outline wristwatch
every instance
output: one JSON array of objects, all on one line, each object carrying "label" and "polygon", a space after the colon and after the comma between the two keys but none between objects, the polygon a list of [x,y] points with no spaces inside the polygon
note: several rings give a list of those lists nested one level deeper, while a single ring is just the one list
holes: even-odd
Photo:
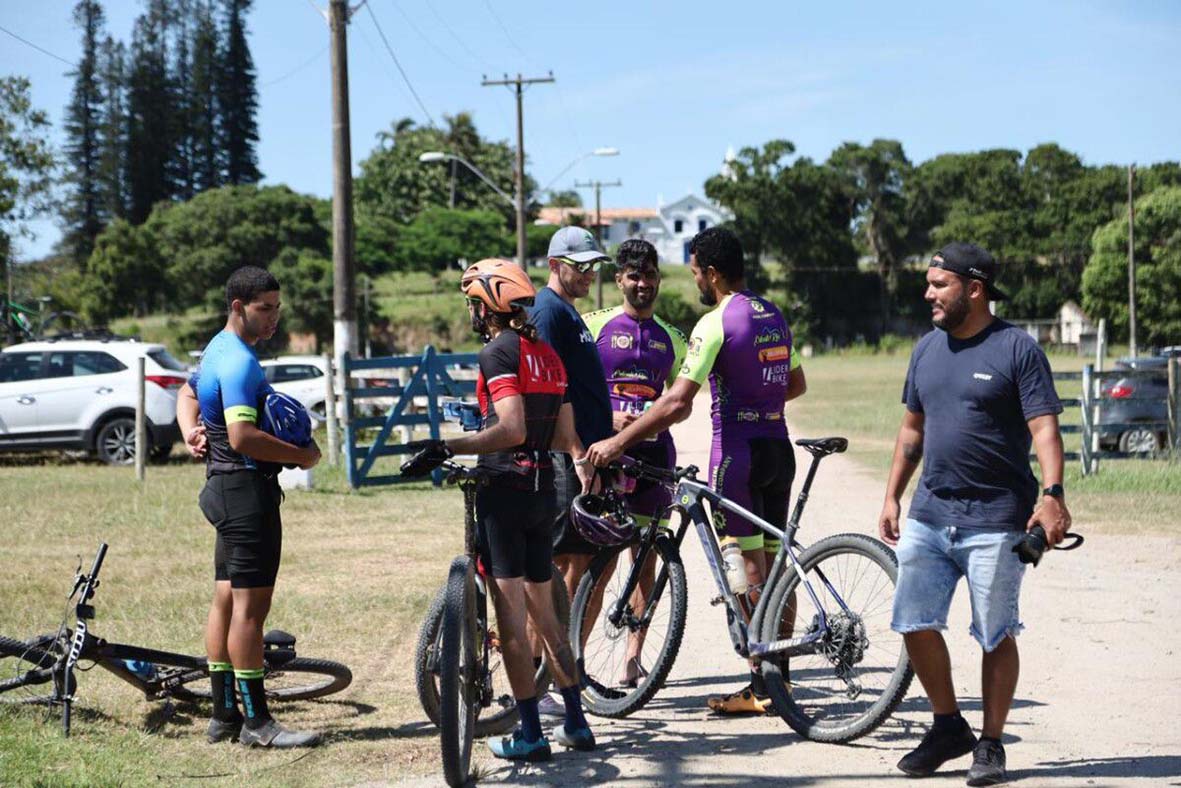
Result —
[{"label": "wristwatch", "polygon": [[1063,485],[1059,483],[1060,484],[1053,484],[1043,489],[1043,496],[1047,496],[1056,498],[1060,500],[1064,499],[1064,489]]}]

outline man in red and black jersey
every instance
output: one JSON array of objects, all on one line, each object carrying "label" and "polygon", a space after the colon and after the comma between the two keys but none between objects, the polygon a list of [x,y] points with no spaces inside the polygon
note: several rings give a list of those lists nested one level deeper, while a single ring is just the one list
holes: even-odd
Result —
[{"label": "man in red and black jersey", "polygon": [[[551,756],[549,742],[541,731],[532,650],[526,633],[526,614],[543,641],[565,703],[565,722],[553,731],[557,742],[571,749],[590,750],[596,746],[581,707],[579,678],[565,629],[560,624],[552,604],[551,587],[552,532],[557,505],[550,451],[566,452],[581,460],[585,452],[575,428],[573,409],[567,398],[568,379],[556,351],[539,339],[524,310],[536,292],[526,273],[517,264],[501,260],[482,260],[467,269],[460,285],[466,297],[473,328],[487,341],[479,356],[478,398],[484,421],[480,432],[443,441],[429,441],[403,468],[403,474],[427,474],[453,453],[479,454],[478,466],[489,471],[490,483],[479,488],[475,505],[481,562],[495,582],[490,583],[506,670],[520,713],[521,727],[510,736],[488,742],[494,756],[516,760],[546,760]],[[584,489],[589,487],[593,470],[585,461],[577,466]]]}]

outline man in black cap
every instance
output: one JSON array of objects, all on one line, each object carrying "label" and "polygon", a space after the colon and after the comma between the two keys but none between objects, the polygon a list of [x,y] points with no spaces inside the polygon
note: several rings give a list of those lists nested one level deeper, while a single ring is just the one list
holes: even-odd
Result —
[{"label": "man in black cap", "polygon": [[[1006,298],[994,285],[997,265],[991,255],[973,244],[954,242],[944,247],[930,260],[926,294],[936,329],[919,340],[912,354],[902,397],[906,409],[897,441],[879,525],[882,540],[897,547],[899,572],[891,627],[904,635],[910,659],[931,702],[935,722],[918,747],[900,760],[898,768],[911,776],[928,776],[947,761],[973,752],[967,785],[992,785],[1006,780],[1005,753],[1000,740],[1020,671],[1015,637],[1022,629],[1017,607],[1024,567],[1013,550],[1028,529],[1041,524],[1051,545],[1059,543],[1071,524],[1063,493],[1063,451],[1057,416],[1062,411],[1045,354],[1026,332],[992,316],[988,303]],[[967,579],[972,611],[971,635],[982,645],[983,722],[979,741],[959,711],[952,680],[950,657],[942,635],[954,590],[961,576]],[[904,528],[900,528],[900,498],[921,459],[924,468]],[[1027,461],[1033,443],[1043,477],[1040,487]]]}]

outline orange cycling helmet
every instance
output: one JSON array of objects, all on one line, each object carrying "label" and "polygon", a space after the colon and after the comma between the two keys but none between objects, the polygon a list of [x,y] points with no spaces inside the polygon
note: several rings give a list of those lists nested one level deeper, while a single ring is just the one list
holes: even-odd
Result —
[{"label": "orange cycling helmet", "polygon": [[500,313],[511,313],[520,308],[532,305],[536,291],[527,273],[517,263],[501,259],[491,258],[478,261],[467,268],[461,279],[461,290],[468,299],[481,301],[492,311]]}]

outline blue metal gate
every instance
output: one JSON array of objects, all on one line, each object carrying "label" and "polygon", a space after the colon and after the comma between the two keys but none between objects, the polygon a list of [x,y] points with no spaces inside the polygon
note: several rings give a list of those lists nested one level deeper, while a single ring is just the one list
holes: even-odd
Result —
[{"label": "blue metal gate", "polygon": [[[427,346],[421,356],[394,356],[355,360],[345,353],[343,366],[345,381],[351,380],[352,373],[365,370],[413,369],[405,386],[390,378],[388,386],[367,385],[356,388],[347,385],[344,391],[344,406],[349,416],[345,432],[348,482],[353,487],[392,484],[408,480],[398,474],[373,474],[377,458],[401,455],[407,452],[404,444],[388,442],[394,427],[428,425],[431,438],[438,440],[443,419],[440,397],[460,397],[474,395],[475,380],[455,380],[447,368],[477,364],[477,354],[440,354],[431,346]],[[357,416],[355,402],[397,396],[396,404],[383,416]],[[411,408],[414,398],[425,396],[427,400],[426,413],[412,413]],[[436,471],[434,483],[439,484],[441,475]],[[368,444],[362,445],[360,440],[373,437]],[[373,428],[379,428],[376,434],[372,434]]]}]

